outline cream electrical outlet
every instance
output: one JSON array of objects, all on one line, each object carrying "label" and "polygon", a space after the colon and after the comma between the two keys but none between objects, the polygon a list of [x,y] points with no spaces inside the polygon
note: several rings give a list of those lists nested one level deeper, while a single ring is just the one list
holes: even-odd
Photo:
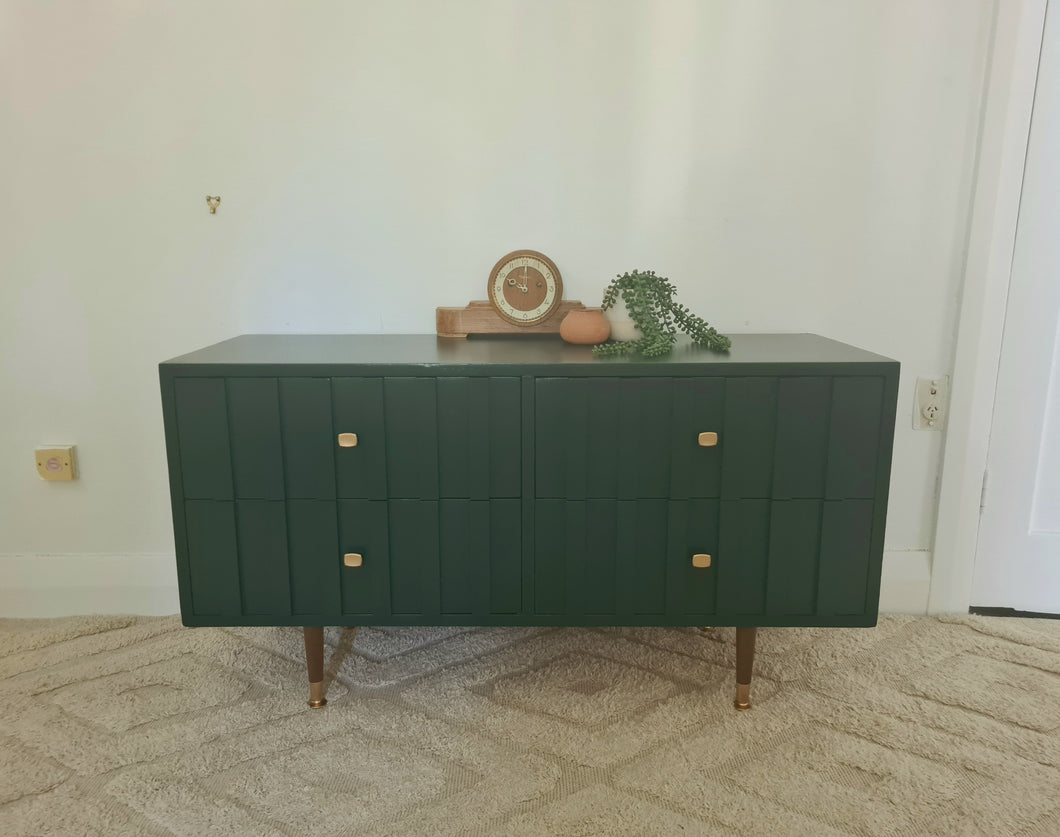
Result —
[{"label": "cream electrical outlet", "polygon": [[948,410],[948,399],[949,379],[946,375],[938,378],[928,379],[923,378],[917,379],[916,394],[914,404],[913,428],[920,430],[940,430],[945,427]]},{"label": "cream electrical outlet", "polygon": [[76,479],[77,475],[75,452],[75,445],[55,446],[38,448],[35,452],[37,469],[39,474],[43,479],[51,481],[68,481]]}]

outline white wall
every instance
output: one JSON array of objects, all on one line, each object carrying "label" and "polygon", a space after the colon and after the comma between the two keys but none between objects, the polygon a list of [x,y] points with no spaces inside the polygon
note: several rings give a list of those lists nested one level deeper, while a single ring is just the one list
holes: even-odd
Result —
[{"label": "white wall", "polygon": [[[168,554],[172,549],[156,365],[167,357],[244,332],[430,332],[434,307],[483,298],[487,272],[501,254],[521,246],[542,250],[558,262],[568,296],[592,303],[615,272],[648,267],[674,279],[684,301],[724,331],[812,331],[894,357],[904,365],[886,546],[890,551],[930,550],[941,435],[910,430],[912,378],[949,372],[964,252],[982,88],[995,9],[988,0],[840,0],[679,2],[595,0],[319,2],[173,2],[0,0],[0,554]],[[77,442],[83,477],[74,484],[45,484],[34,472],[31,450],[42,442]],[[204,195],[222,195],[217,216],[208,215]],[[100,584],[116,581],[100,561]]]}]

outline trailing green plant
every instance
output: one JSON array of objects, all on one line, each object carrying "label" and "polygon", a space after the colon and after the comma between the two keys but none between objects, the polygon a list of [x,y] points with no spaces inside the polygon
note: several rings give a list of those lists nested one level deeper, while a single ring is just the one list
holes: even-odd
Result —
[{"label": "trailing green plant", "polygon": [[670,353],[675,342],[678,328],[696,343],[718,351],[728,351],[732,340],[720,334],[703,319],[691,313],[688,308],[674,301],[676,289],[668,278],[656,275],[654,271],[633,270],[613,278],[605,291],[602,306],[604,310],[612,309],[621,295],[632,320],[644,336],[632,341],[610,341],[594,346],[593,353],[605,356],[639,353],[646,357],[655,357]]}]

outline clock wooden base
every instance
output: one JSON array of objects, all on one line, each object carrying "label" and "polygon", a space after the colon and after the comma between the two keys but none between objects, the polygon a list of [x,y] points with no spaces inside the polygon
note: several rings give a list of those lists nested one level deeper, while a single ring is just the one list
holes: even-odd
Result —
[{"label": "clock wooden base", "polygon": [[565,300],[560,303],[553,314],[546,321],[530,326],[521,326],[510,323],[499,316],[489,301],[473,301],[464,307],[437,307],[436,312],[436,334],[441,337],[465,338],[471,335],[504,334],[559,334],[561,324],[566,314],[573,310],[584,310],[585,306],[579,301]]}]

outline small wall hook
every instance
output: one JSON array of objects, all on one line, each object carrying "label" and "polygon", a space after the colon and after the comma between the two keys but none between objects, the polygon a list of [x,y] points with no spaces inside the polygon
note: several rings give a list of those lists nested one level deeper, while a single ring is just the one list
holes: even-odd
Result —
[{"label": "small wall hook", "polygon": [[221,196],[210,197],[212,196],[206,196],[206,201],[209,207],[211,214],[216,214],[217,207],[221,201]]}]

